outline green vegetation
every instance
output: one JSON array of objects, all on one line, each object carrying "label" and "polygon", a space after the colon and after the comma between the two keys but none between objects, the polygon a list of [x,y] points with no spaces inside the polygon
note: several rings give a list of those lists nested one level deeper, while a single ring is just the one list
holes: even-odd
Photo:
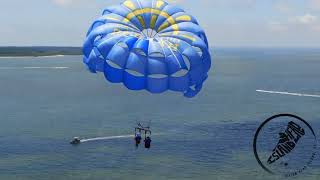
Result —
[{"label": "green vegetation", "polygon": [[64,55],[82,55],[82,52],[81,47],[45,47],[35,46],[33,47],[0,47],[0,57],[4,57],[23,56],[45,56]]}]

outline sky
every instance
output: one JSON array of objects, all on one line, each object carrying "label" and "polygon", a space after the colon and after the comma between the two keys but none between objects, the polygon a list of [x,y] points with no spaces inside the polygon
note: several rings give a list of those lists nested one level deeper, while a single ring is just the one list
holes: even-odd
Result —
[{"label": "sky", "polygon": [[[208,37],[210,46],[215,47],[258,47],[262,46],[275,47],[320,47],[320,0],[169,0],[166,2],[176,4],[184,9],[189,13],[196,17],[200,24],[205,30]],[[1,0],[0,13],[0,46],[82,46],[87,31],[93,21],[100,16],[103,10],[108,6],[121,3],[121,0],[10,0]]]}]

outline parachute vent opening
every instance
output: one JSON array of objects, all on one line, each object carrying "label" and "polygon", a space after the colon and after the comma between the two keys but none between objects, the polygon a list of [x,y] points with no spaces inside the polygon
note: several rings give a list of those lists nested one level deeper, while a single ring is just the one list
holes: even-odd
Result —
[{"label": "parachute vent opening", "polygon": [[203,55],[203,52],[202,51],[199,47],[193,46],[194,50],[197,52],[200,57],[204,56]]},{"label": "parachute vent opening", "polygon": [[143,56],[147,56],[145,52],[141,49],[139,49],[135,48],[134,50],[133,48],[133,52],[139,55]]},{"label": "parachute vent opening", "polygon": [[163,53],[159,52],[156,52],[149,54],[149,57],[156,58],[164,58],[165,56]]},{"label": "parachute vent opening", "polygon": [[188,70],[184,69],[182,69],[180,70],[170,76],[174,77],[181,77],[185,76],[188,72]]},{"label": "parachute vent opening", "polygon": [[97,47],[95,47],[93,48],[96,55],[99,59],[104,59],[103,55],[101,53]]},{"label": "parachute vent opening", "polygon": [[190,85],[190,89],[193,89],[191,90],[196,91],[196,85],[192,85],[191,87]]},{"label": "parachute vent opening", "polygon": [[191,67],[190,68],[191,64],[190,66],[190,61],[188,57],[184,55],[183,54],[183,58],[184,62],[186,65],[189,71]]},{"label": "parachute vent opening", "polygon": [[110,60],[106,60],[107,64],[116,69],[122,69],[122,67]]},{"label": "parachute vent opening", "polygon": [[99,54],[98,57],[99,58],[103,60],[104,59],[103,55]]},{"label": "parachute vent opening", "polygon": [[94,42],[98,41],[102,39],[102,36],[100,35],[98,36],[96,36],[94,40]]},{"label": "parachute vent opening", "polygon": [[148,75],[149,78],[160,79],[167,78],[168,76],[169,75],[161,74],[152,74]]},{"label": "parachute vent opening", "polygon": [[144,74],[141,73],[133,70],[127,69],[125,71],[130,74],[137,77],[144,77]]},{"label": "parachute vent opening", "polygon": [[119,42],[117,45],[125,49],[129,49],[128,45],[127,44],[123,42]]}]

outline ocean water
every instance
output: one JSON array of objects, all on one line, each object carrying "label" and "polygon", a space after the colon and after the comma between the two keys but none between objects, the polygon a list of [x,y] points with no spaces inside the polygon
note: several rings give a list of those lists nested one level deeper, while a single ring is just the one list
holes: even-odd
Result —
[{"label": "ocean water", "polygon": [[[279,113],[291,113],[301,116],[310,123],[320,139],[320,98],[258,93],[256,89],[312,94],[320,94],[320,49],[235,49],[218,48],[213,50],[213,65],[203,89],[199,95],[191,99],[184,98],[180,93],[170,92],[154,95],[144,91],[137,92],[127,90],[122,84],[112,84],[105,81],[102,74],[90,74],[82,63],[82,56],[7,58],[0,58],[0,180],[30,179],[34,180],[51,179],[97,180],[104,179],[206,179],[220,180],[257,179],[261,180],[282,179],[281,177],[270,175],[261,168],[255,159],[252,148],[253,137],[257,128],[266,118]],[[75,136],[87,138],[131,135],[137,122],[141,120],[147,122],[151,119],[152,134],[152,148],[147,150],[142,147],[136,149],[131,137],[116,138],[87,142],[77,146],[70,145],[69,141]],[[319,152],[311,166],[305,171],[293,179],[320,180],[320,159]]]}]

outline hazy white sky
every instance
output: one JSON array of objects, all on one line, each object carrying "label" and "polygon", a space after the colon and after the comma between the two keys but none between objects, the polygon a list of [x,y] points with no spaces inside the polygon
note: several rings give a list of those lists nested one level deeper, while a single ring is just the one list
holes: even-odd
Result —
[{"label": "hazy white sky", "polygon": [[[201,25],[205,30],[209,39],[211,46],[311,46],[320,47],[320,0],[167,0],[170,2],[177,4],[188,12],[196,17]],[[103,9],[112,4],[119,4],[122,0],[10,0],[1,0],[0,13],[0,46],[30,46],[34,45],[75,46],[81,46],[84,40],[87,31],[91,23],[102,13]]]}]

